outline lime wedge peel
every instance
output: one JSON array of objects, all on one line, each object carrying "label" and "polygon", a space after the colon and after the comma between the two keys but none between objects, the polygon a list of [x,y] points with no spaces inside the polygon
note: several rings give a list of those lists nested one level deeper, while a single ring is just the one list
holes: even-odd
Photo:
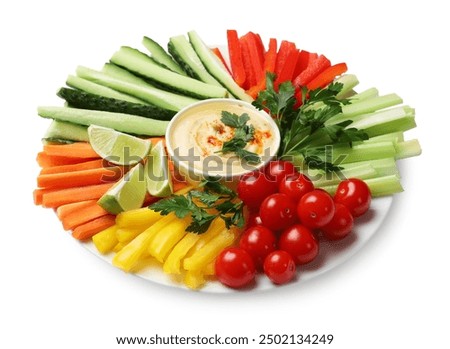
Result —
[{"label": "lime wedge peel", "polygon": [[173,192],[172,179],[170,175],[168,159],[163,143],[161,140],[152,148],[146,162],[145,169],[145,175],[147,186],[147,190],[150,195],[157,197],[165,197],[170,196]]},{"label": "lime wedge peel", "polygon": [[139,163],[128,172],[112,187],[99,199],[98,204],[104,209],[110,213],[117,214],[124,211],[128,211],[134,209],[141,208],[145,199],[146,193],[147,191],[143,165]]},{"label": "lime wedge peel", "polygon": [[140,138],[116,131],[113,129],[94,125],[90,125],[88,131],[89,141],[94,150],[99,156],[113,164],[122,165],[134,165],[140,162],[149,154],[151,147],[151,142]]}]

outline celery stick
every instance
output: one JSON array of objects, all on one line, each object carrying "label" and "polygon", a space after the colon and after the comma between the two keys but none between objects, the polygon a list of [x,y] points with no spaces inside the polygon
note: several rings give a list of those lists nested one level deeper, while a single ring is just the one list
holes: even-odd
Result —
[{"label": "celery stick", "polygon": [[[391,195],[396,193],[404,191],[401,185],[399,176],[395,175],[389,175],[387,176],[378,177],[364,180],[370,188],[372,196],[375,197]],[[320,187],[332,195],[336,192],[337,184],[335,185]]]},{"label": "celery stick", "polygon": [[415,113],[414,109],[404,105],[402,108],[394,108],[368,115],[365,117],[355,121],[348,127],[353,127],[364,130],[370,137],[372,137],[395,132],[403,132],[413,128],[416,126],[415,119]]},{"label": "celery stick", "polygon": [[378,97],[379,95],[379,93],[377,89],[375,88],[371,88],[356,94],[350,98],[352,104],[358,103],[371,98]]},{"label": "celery stick", "polygon": [[395,158],[398,159],[402,159],[406,158],[420,155],[422,151],[418,140],[416,139],[395,143],[396,154]]},{"label": "celery stick", "polygon": [[355,74],[345,74],[340,77],[333,82],[344,84],[341,90],[336,96],[336,98],[340,99],[342,98],[356,86],[360,83],[359,82]]},{"label": "celery stick", "polygon": [[353,166],[348,168],[344,168],[338,173],[324,173],[322,172],[316,175],[312,176],[309,169],[303,173],[308,176],[314,183],[314,185],[322,187],[329,186],[337,184],[341,181],[350,178],[355,178],[366,179],[376,177],[378,174],[375,168],[371,164],[367,162],[358,166]]},{"label": "celery stick", "polygon": [[349,91],[344,94],[339,96],[339,99],[349,99],[354,96],[358,94],[357,93],[355,90],[351,90]]},{"label": "celery stick", "polygon": [[392,133],[384,134],[377,136],[372,137],[364,142],[372,142],[387,141],[391,141],[395,144],[399,142],[403,142],[404,140],[404,136],[403,132],[394,132]]},{"label": "celery stick", "polygon": [[[356,144],[352,147],[346,146],[348,145],[331,146],[331,162],[338,166],[343,166],[348,163],[354,163],[364,161],[369,161],[387,158],[395,158],[397,152],[392,141],[384,141],[382,142],[371,142]],[[291,157],[290,159],[295,165],[301,169],[305,168],[304,157],[300,154]]]},{"label": "celery stick", "polygon": [[393,143],[389,141],[382,141],[384,142],[365,143],[359,144],[352,147],[344,146],[334,146],[332,154],[333,158],[333,163],[342,164],[353,162],[381,159],[390,157],[394,158],[396,154],[396,150]]},{"label": "celery stick", "polygon": [[356,127],[355,124],[362,121],[367,120],[375,120],[379,118],[400,118],[404,116],[408,116],[414,115],[414,109],[408,106],[401,105],[397,107],[386,109],[382,109],[375,112],[367,113],[348,117],[346,114],[339,114],[326,121],[325,125],[332,125],[337,124],[344,121],[351,120],[352,124],[348,127]]},{"label": "celery stick", "polygon": [[387,94],[389,95],[380,96],[368,99],[361,102],[352,104],[344,105],[342,108],[342,113],[348,117],[359,115],[372,112],[399,104],[403,102],[401,98],[396,94]]},{"label": "celery stick", "polygon": [[369,165],[374,168],[378,176],[395,175],[399,175],[399,171],[396,162],[394,158],[384,158],[380,159],[367,161],[363,161],[352,163],[346,163],[341,166],[346,170],[351,170],[356,167],[357,168],[363,165]]}]

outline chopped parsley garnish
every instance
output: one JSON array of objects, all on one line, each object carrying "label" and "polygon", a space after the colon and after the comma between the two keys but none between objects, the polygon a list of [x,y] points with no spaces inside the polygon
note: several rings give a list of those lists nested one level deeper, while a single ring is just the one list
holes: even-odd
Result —
[{"label": "chopped parsley garnish", "polygon": [[213,220],[219,217],[224,220],[226,227],[236,226],[240,228],[244,227],[243,204],[237,197],[237,193],[215,180],[202,181],[201,187],[204,190],[191,190],[186,196],[180,195],[176,195],[159,201],[149,206],[149,208],[164,215],[174,212],[178,218],[183,218],[191,214],[192,221],[185,231],[201,234],[207,231]]},{"label": "chopped parsley garnish", "polygon": [[253,140],[255,131],[253,125],[248,125],[247,123],[250,119],[249,115],[246,112],[239,116],[239,115],[225,111],[222,111],[221,118],[222,123],[234,129],[234,136],[229,140],[224,142],[220,152],[225,154],[234,152],[238,157],[246,161],[246,162],[256,164],[261,162],[261,158],[256,153],[248,151],[245,148],[249,142]]}]

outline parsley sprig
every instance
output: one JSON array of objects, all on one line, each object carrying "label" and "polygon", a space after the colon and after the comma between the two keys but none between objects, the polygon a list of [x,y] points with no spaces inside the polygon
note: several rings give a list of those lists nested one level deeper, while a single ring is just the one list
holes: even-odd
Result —
[{"label": "parsley sprig", "polygon": [[237,199],[237,194],[232,190],[215,180],[211,179],[202,182],[200,186],[200,190],[191,190],[186,196],[182,195],[176,195],[159,201],[149,206],[149,208],[164,215],[174,212],[178,218],[183,218],[191,214],[192,221],[185,231],[201,234],[207,231],[213,220],[219,217],[224,220],[226,227],[229,228],[234,225],[240,228],[244,226],[243,203]]},{"label": "parsley sprig", "polygon": [[308,167],[334,173],[342,168],[334,164],[325,151],[325,145],[348,144],[352,147],[353,142],[367,140],[369,136],[364,131],[347,127],[353,122],[350,120],[331,125],[325,123],[331,118],[341,113],[343,105],[350,103],[348,99],[338,99],[337,95],[342,90],[343,84],[339,83],[331,83],[327,88],[320,88],[310,91],[305,88],[301,90],[302,98],[302,105],[297,107],[296,90],[290,81],[281,83],[277,92],[273,83],[276,76],[272,73],[268,73],[266,79],[266,90],[260,92],[257,98],[253,103],[258,109],[267,109],[276,121],[281,133],[281,144],[278,157],[289,159],[300,154]]},{"label": "parsley sprig", "polygon": [[253,125],[248,125],[247,122],[251,119],[247,113],[240,115],[226,111],[222,111],[221,122],[227,126],[234,128],[234,137],[223,143],[222,149],[219,151],[223,154],[233,152],[240,158],[249,163],[257,164],[261,162],[261,158],[255,153],[245,149],[248,143],[254,139],[255,130]]}]

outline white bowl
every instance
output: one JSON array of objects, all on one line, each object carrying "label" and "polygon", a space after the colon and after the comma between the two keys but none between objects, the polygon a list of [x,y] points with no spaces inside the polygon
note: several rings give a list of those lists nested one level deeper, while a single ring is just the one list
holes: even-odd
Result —
[{"label": "white bowl", "polygon": [[[171,119],[166,131],[166,143],[168,154],[181,174],[190,182],[195,183],[207,178],[218,177],[225,182],[234,182],[244,174],[263,167],[275,157],[280,145],[280,133],[277,125],[270,115],[264,111],[259,110],[249,103],[234,99],[221,98],[200,101],[182,109]],[[256,130],[258,124],[262,130],[268,130],[271,136],[267,138],[267,146],[261,156],[261,162],[257,164],[250,164],[240,160],[232,154],[221,155],[217,152],[204,156],[200,154],[201,150],[196,140],[205,134],[203,125],[213,125],[213,120],[218,118],[223,110],[238,114],[247,113],[251,119],[248,123],[253,124]]]}]

